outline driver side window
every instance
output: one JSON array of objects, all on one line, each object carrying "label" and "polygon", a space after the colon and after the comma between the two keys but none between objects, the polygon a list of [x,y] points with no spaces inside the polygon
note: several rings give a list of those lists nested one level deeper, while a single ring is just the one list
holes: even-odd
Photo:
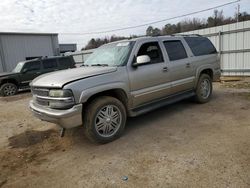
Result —
[{"label": "driver side window", "polygon": [[146,55],[148,55],[150,57],[151,61],[151,63],[160,63],[164,61],[163,58],[162,52],[158,43],[159,42],[148,42],[150,43],[146,43],[141,46],[138,52],[137,56]]},{"label": "driver side window", "polygon": [[29,72],[33,71],[31,72],[39,71],[41,66],[41,65],[40,61],[32,61],[34,62],[29,62],[24,65],[23,70],[26,70],[26,73],[28,71]]}]

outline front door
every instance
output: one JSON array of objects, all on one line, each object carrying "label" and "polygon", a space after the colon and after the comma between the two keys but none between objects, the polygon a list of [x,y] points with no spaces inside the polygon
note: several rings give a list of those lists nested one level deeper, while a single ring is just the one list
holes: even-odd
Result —
[{"label": "front door", "polygon": [[137,57],[143,55],[147,55],[151,58],[151,62],[135,67],[130,67],[129,76],[131,92],[133,99],[133,107],[137,107],[142,105],[162,98],[168,95],[171,87],[169,74],[166,68],[168,63],[164,59],[161,48],[158,41],[152,41],[146,42],[139,43],[134,55]]},{"label": "front door", "polygon": [[40,75],[41,75],[41,62],[39,61],[32,61],[30,62],[26,62],[23,67],[21,72],[20,79],[21,87],[26,88],[24,87],[29,87],[29,83],[35,78]]}]

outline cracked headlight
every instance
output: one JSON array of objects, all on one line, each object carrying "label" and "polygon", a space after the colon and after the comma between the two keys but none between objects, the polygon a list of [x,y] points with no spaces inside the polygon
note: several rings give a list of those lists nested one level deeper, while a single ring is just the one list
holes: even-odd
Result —
[{"label": "cracked headlight", "polygon": [[54,90],[54,89],[49,91],[49,95],[50,99],[49,103],[49,107],[55,109],[68,109],[72,107],[75,103],[72,91],[70,90]]},{"label": "cracked headlight", "polygon": [[73,94],[71,90],[50,90],[49,92],[49,96],[52,97],[61,97],[59,98],[64,97],[73,97]]}]

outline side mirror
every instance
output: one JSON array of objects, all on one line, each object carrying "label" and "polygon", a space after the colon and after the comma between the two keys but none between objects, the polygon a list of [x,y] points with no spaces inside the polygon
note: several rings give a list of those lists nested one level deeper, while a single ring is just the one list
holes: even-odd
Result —
[{"label": "side mirror", "polygon": [[150,63],[151,61],[150,57],[147,55],[140,55],[142,56],[138,56],[136,59],[136,62],[132,65],[135,66],[140,66],[141,65]]}]

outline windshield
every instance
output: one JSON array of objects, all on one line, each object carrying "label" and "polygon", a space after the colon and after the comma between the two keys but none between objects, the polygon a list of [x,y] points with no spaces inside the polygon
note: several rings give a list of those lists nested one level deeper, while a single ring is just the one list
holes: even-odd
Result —
[{"label": "windshield", "polygon": [[120,66],[122,65],[128,60],[129,54],[133,46],[134,42],[116,42],[118,43],[114,43],[106,45],[105,45],[95,50],[93,54],[91,54],[84,64],[84,65],[89,66]]},{"label": "windshield", "polygon": [[21,70],[24,64],[24,62],[19,62],[13,70],[12,72],[18,73],[22,71]]}]

